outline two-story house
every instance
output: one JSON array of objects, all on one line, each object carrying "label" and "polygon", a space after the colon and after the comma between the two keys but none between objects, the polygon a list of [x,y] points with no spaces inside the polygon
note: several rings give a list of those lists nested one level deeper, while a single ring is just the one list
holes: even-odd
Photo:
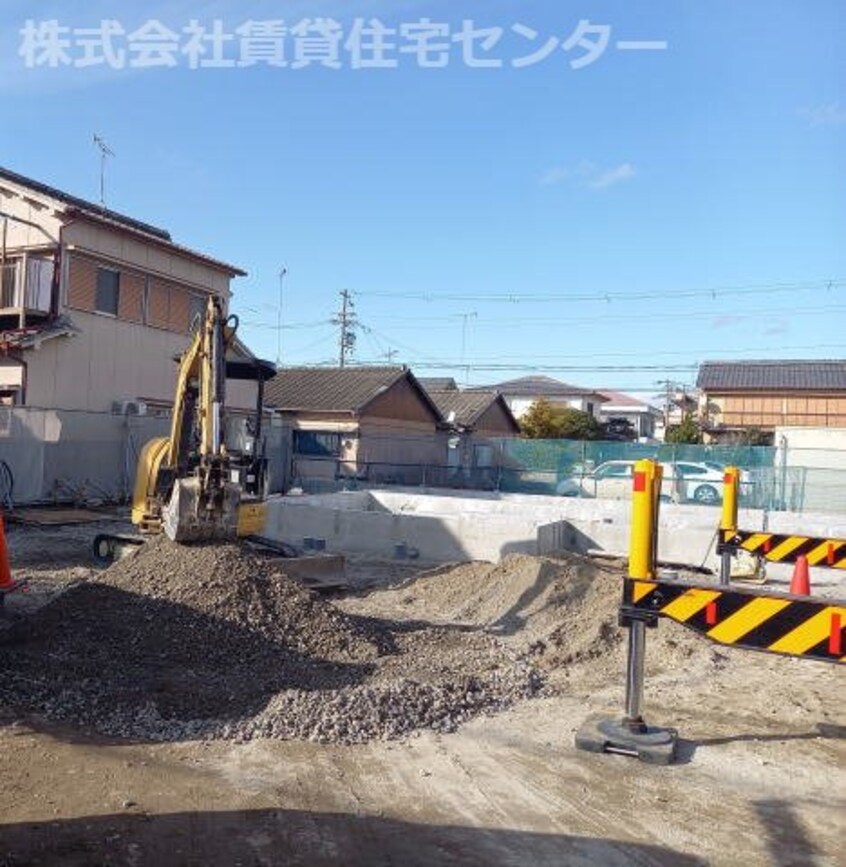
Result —
[{"label": "two-story house", "polygon": [[495,391],[502,395],[513,415],[518,421],[538,399],[543,399],[557,407],[574,409],[587,412],[599,421],[601,406],[607,399],[598,391],[579,387],[545,376],[540,375],[524,377],[474,389],[466,390]]},{"label": "two-story house", "polygon": [[231,279],[245,274],[240,268],[178,245],[165,230],[106,209],[0,167],[0,399],[4,404],[79,411],[111,411],[116,402],[137,401],[153,407],[172,403],[175,378],[174,359],[188,344],[192,321],[203,311],[210,293],[229,301]]},{"label": "two-story house", "polygon": [[[240,268],[177,244],[165,230],[83,200],[0,167],[0,456],[6,476],[13,476],[15,501],[124,497],[132,485],[138,449],[148,437],[165,434],[175,389],[178,357],[189,345],[194,321],[204,311],[209,296],[218,296],[228,307],[231,280],[244,274]],[[245,435],[247,414],[253,414],[258,394],[256,382],[231,380],[227,395],[229,418],[233,442]],[[232,360],[253,361],[248,350],[237,340]]]},{"label": "two-story house", "polygon": [[704,362],[700,367],[697,384],[701,392],[700,413],[712,438],[721,440],[751,429],[770,435],[777,427],[795,427],[846,428],[846,360],[760,360],[756,361]]}]

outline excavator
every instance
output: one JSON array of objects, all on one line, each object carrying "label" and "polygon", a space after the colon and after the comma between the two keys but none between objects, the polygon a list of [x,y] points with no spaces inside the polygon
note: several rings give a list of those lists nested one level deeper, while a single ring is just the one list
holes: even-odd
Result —
[{"label": "excavator", "polygon": [[[94,542],[94,556],[101,562],[111,562],[127,546],[143,544],[143,537],[163,533],[174,542],[224,541],[259,533],[265,521],[264,501],[267,466],[266,456],[257,454],[261,439],[263,384],[276,373],[270,362],[227,360],[227,352],[233,345],[238,324],[237,317],[225,315],[221,299],[211,296],[190,345],[180,358],[170,434],[148,441],[140,451],[134,487],[131,517],[142,537],[99,535]],[[251,430],[240,451],[228,449],[225,441],[226,379],[255,380],[258,384],[258,399]]]}]

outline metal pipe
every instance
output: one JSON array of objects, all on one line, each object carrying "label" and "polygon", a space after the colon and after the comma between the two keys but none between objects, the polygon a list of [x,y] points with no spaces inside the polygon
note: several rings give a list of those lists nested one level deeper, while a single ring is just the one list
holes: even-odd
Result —
[{"label": "metal pipe", "polygon": [[221,440],[220,422],[221,418],[221,406],[218,401],[214,401],[212,405],[211,434],[211,445],[213,454],[216,455],[220,452]]},{"label": "metal pipe", "polygon": [[629,638],[626,682],[625,723],[633,728],[643,728],[642,711],[642,706],[644,678],[645,642],[645,623],[640,620],[632,620],[629,625]]},{"label": "metal pipe", "polygon": [[721,555],[720,576],[720,585],[725,586],[730,584],[731,572],[731,564],[732,556],[730,550],[724,550]]}]

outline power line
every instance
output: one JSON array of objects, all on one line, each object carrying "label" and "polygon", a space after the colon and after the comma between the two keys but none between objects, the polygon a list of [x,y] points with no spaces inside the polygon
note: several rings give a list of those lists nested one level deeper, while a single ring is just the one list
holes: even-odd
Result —
[{"label": "power line", "polygon": [[674,290],[621,292],[617,291],[568,294],[565,289],[554,293],[538,293],[522,292],[491,294],[436,292],[355,291],[357,297],[435,302],[450,301],[460,302],[517,304],[522,303],[570,303],[632,301],[705,297],[718,298],[803,291],[824,290],[829,291],[846,285],[846,278],[827,278],[821,280],[781,283],[750,284],[746,285]]},{"label": "power line", "polygon": [[[504,325],[534,325],[560,328],[562,324],[587,324],[597,322],[623,322],[684,319],[694,317],[703,317],[711,319],[725,319],[725,325],[752,319],[758,321],[783,315],[792,318],[799,316],[816,316],[829,313],[846,311],[846,306],[841,305],[825,306],[816,305],[813,309],[798,310],[794,307],[776,308],[769,307],[764,311],[736,312],[716,313],[712,310],[683,311],[671,313],[622,314],[573,317],[568,316],[537,318],[506,318],[502,319],[482,318],[477,319],[476,327],[500,327]],[[432,327],[447,328],[446,320],[454,321],[454,317],[427,318],[423,317],[395,317],[382,321],[387,325],[394,323],[413,323],[413,325],[391,325],[391,327],[403,329],[426,324]],[[445,323],[439,326],[432,323]]]}]

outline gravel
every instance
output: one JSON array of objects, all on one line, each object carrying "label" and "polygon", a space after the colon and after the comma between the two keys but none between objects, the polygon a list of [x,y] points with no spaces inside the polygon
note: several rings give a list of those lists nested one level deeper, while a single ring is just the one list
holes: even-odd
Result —
[{"label": "gravel", "polygon": [[322,742],[358,743],[377,738],[397,738],[421,727],[448,732],[477,714],[497,712],[538,691],[541,679],[528,660],[482,630],[346,614],[330,602],[306,590],[283,573],[284,561],[251,553],[235,545],[178,546],[161,537],[88,581],[82,582],[7,630],[0,639],[0,706],[73,724],[110,737],[163,741],[202,739],[299,738]]}]

